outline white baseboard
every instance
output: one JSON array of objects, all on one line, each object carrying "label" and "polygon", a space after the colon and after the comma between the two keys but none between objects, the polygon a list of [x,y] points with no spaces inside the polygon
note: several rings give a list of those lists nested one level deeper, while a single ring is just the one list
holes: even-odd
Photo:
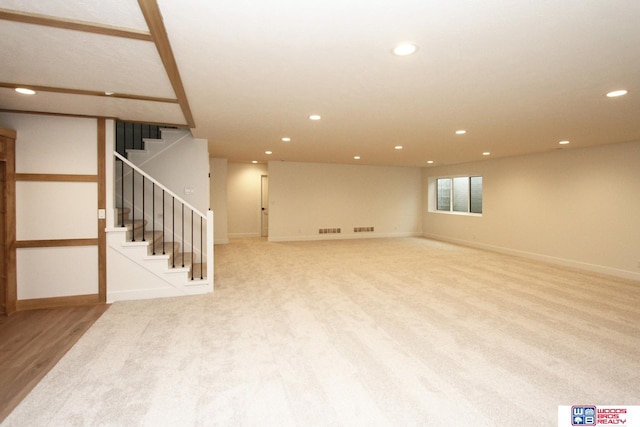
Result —
[{"label": "white baseboard", "polygon": [[253,238],[262,237],[260,232],[256,233],[229,233],[228,236],[230,238]]},{"label": "white baseboard", "polygon": [[411,237],[422,237],[422,232],[405,232],[383,233],[366,233],[362,233],[328,234],[319,235],[289,236],[268,236],[268,242],[284,242],[307,241],[341,240],[367,239],[376,238],[388,238]]},{"label": "white baseboard", "polygon": [[161,287],[163,288],[130,290],[107,292],[107,303],[111,303],[119,301],[137,300],[161,298],[184,296],[188,295],[175,288],[169,287]]},{"label": "white baseboard", "polygon": [[640,273],[608,267],[600,265],[562,258],[497,246],[443,236],[428,233],[424,233],[423,237],[430,239],[491,251],[521,257],[585,271],[597,273],[633,280],[640,281]]}]

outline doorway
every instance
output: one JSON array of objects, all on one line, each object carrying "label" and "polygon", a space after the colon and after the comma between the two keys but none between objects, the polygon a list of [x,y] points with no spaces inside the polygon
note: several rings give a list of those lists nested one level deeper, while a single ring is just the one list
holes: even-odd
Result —
[{"label": "doorway", "polygon": [[269,227],[268,220],[268,183],[268,175],[261,175],[261,237],[268,237],[268,231]]}]

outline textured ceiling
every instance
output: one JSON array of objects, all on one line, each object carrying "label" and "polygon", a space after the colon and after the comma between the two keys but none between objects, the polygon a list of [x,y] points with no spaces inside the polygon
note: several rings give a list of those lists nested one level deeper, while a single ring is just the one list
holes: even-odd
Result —
[{"label": "textured ceiling", "polygon": [[[483,159],[482,152],[491,151],[491,158],[558,149],[559,140],[571,140],[567,148],[640,140],[640,2],[588,0],[558,1],[389,0],[303,2],[291,0],[256,1],[157,0],[195,123],[194,136],[209,139],[210,155],[235,161],[274,160],[419,166],[457,163]],[[9,59],[0,66],[0,82],[133,94],[144,97],[177,98],[154,44],[150,42],[0,20],[0,49]],[[122,119],[183,124],[188,123],[178,104],[80,95],[41,93],[33,97],[19,97],[7,89],[0,89],[0,108],[114,116]],[[0,0],[0,8],[149,31],[137,2],[133,0],[50,0],[46,2]],[[403,40],[416,43],[420,49],[411,57],[395,57],[390,50]],[[630,93],[622,98],[606,98],[607,91],[625,87]],[[324,117],[316,123],[307,118],[312,112]],[[467,129],[466,135],[454,135],[457,129]],[[286,135],[292,142],[280,141]]]}]

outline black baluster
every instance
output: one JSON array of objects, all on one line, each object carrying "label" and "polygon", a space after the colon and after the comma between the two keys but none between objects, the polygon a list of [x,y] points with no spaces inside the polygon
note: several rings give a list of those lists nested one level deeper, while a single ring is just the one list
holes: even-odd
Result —
[{"label": "black baluster", "polygon": [[156,256],[155,249],[155,182],[152,181],[152,254]]},{"label": "black baluster", "polygon": [[132,175],[132,242],[135,242],[135,178],[135,171],[132,167],[131,171]]},{"label": "black baluster", "polygon": [[191,276],[191,280],[193,280],[193,272],[195,263],[194,252],[194,244],[193,235],[194,237],[193,230],[193,210],[191,210],[191,249],[192,261]]},{"label": "black baluster", "polygon": [[181,218],[182,216],[182,222],[181,226],[182,230],[181,234],[182,244],[182,265],[183,269],[185,265],[184,254],[184,202],[182,205]]},{"label": "black baluster", "polygon": [[141,149],[141,138],[138,138],[138,135],[141,135],[141,128],[139,124],[134,124],[133,127],[133,137],[134,141],[133,141],[135,150],[136,149]]},{"label": "black baluster", "polygon": [[134,148],[133,143],[133,124],[131,123],[125,123],[125,157],[129,157],[127,155],[127,150],[130,149]]},{"label": "black baluster", "polygon": [[162,254],[165,255],[165,204],[165,191],[163,188],[162,197]]},{"label": "black baluster", "polygon": [[175,197],[172,197],[172,234],[174,241],[173,239],[172,248],[172,259],[173,257],[172,267],[175,268]]},{"label": "black baluster", "polygon": [[142,242],[146,242],[145,233],[144,221],[145,215],[145,178],[143,174],[142,177],[142,219],[143,223],[142,236]]},{"label": "black baluster", "polygon": [[120,160],[121,166],[121,227],[125,227],[124,218],[124,207],[125,209],[124,200],[124,169],[125,165],[124,161]]}]

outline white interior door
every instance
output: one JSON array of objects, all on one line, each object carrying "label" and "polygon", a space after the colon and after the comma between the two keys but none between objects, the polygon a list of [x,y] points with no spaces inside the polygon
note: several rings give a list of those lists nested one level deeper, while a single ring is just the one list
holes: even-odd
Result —
[{"label": "white interior door", "polygon": [[261,175],[261,237],[268,237],[268,175]]}]

